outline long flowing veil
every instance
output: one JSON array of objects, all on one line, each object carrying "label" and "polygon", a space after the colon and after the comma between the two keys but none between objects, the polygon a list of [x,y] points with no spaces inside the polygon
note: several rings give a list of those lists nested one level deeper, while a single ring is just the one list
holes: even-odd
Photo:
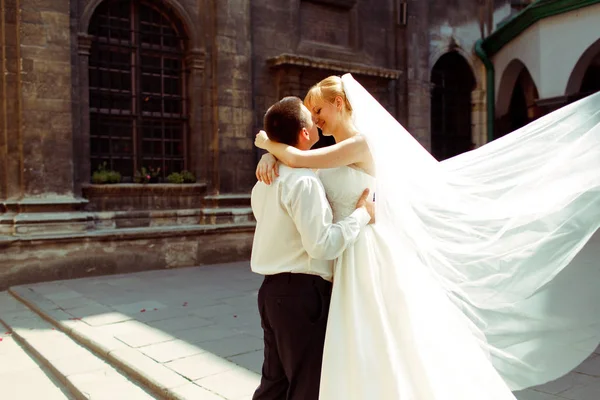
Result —
[{"label": "long flowing veil", "polygon": [[508,135],[472,151],[441,162],[434,159],[349,73],[342,77],[344,89],[353,108],[356,127],[366,137],[375,162],[377,178],[376,198],[377,224],[391,242],[402,243],[411,250],[418,262],[402,268],[426,268],[435,276],[453,302],[473,322],[474,330],[483,335],[482,344],[489,354],[495,367],[513,390],[544,383],[559,377],[575,367],[594,351],[600,340],[600,234],[594,235],[600,225],[600,92],[555,111]]}]

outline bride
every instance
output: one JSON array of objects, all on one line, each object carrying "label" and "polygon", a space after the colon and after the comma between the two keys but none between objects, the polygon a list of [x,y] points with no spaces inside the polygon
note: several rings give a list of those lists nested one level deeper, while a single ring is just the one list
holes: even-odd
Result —
[{"label": "bride", "polygon": [[[556,111],[515,132],[478,149],[439,163],[356,81],[347,75],[327,78],[311,88],[304,100],[318,126],[337,140],[334,146],[304,152],[289,146],[269,141],[264,132],[257,135],[256,144],[292,167],[323,168],[318,172],[337,220],[347,216],[365,186],[376,189],[377,223],[364,230],[357,242],[336,261],[333,290],[323,362],[320,396],[322,400],[350,399],[455,400],[514,399],[511,391],[547,382],[567,373],[592,353],[600,341],[599,249],[589,240],[600,225],[600,93]],[[257,175],[268,183],[274,165],[267,155],[257,168]]]}]

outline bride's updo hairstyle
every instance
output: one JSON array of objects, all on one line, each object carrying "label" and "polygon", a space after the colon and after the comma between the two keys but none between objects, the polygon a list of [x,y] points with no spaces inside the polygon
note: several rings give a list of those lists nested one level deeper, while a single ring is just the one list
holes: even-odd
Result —
[{"label": "bride's updo hairstyle", "polygon": [[352,113],[352,108],[344,91],[341,77],[337,76],[329,76],[313,86],[311,88],[308,92],[304,100],[304,105],[312,112],[315,101],[322,100],[334,104],[336,96],[340,96],[343,100],[344,107],[342,111],[345,116],[349,117]]}]

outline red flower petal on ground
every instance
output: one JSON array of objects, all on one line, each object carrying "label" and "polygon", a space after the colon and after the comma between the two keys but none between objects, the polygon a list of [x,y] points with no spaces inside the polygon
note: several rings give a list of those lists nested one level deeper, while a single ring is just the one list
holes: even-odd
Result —
[{"label": "red flower petal on ground", "polygon": [[145,310],[147,309],[141,309],[140,312],[142,312],[142,313],[147,311]]},{"label": "red flower petal on ground", "polygon": [[233,315],[234,318],[237,318],[237,315]]},{"label": "red flower petal on ground", "polygon": [[0,337],[0,342],[4,339]]},{"label": "red flower petal on ground", "polygon": [[158,309],[156,308],[154,308],[153,311],[158,311]]},{"label": "red flower petal on ground", "polygon": [[188,302],[184,302],[183,305],[184,307],[188,305]]}]

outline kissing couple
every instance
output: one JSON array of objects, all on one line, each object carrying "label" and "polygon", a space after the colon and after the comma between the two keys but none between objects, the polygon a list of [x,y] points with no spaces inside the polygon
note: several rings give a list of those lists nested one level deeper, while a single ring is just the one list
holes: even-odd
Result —
[{"label": "kissing couple", "polygon": [[[596,349],[600,341],[600,293],[595,287],[600,280],[600,246],[592,246],[600,221],[600,92],[556,111],[494,142],[441,162],[432,157],[351,75],[328,77],[311,88],[304,99],[286,97],[271,106],[264,116],[264,130],[256,135],[255,145],[268,151],[257,165],[258,182],[252,190],[252,208],[257,222],[251,258],[252,271],[265,276],[257,297],[264,335],[264,359],[261,382],[252,399],[325,400],[450,400],[515,399],[512,391],[548,382],[568,373]],[[311,151],[318,138],[318,128],[335,139],[335,145]]]}]

